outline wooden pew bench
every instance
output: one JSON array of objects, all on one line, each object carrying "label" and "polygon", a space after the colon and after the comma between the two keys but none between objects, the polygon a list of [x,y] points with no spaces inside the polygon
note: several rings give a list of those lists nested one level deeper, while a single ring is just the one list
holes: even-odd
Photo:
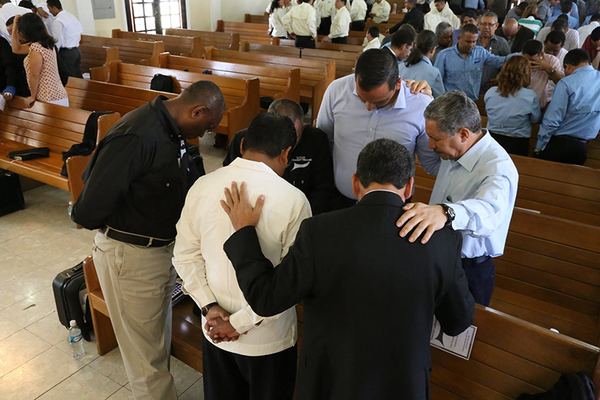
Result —
[{"label": "wooden pew bench", "polygon": [[[345,52],[362,53],[365,48],[361,45],[343,44],[335,43],[331,43],[318,41],[314,44],[316,44],[316,49],[341,51]],[[291,39],[280,39],[279,46],[291,47],[295,47],[295,41]]]},{"label": "wooden pew bench", "polygon": [[274,99],[287,98],[300,102],[300,69],[296,68],[291,69],[273,68],[200,59],[170,55],[169,53],[163,53],[160,59],[160,67],[164,68],[182,70],[201,73],[204,71],[210,71],[213,76],[223,76],[233,78],[247,79],[258,78],[260,82],[260,96],[267,96]]},{"label": "wooden pew bench", "polygon": [[213,46],[220,49],[237,50],[239,49],[240,35],[236,33],[212,32],[195,30],[174,28],[165,29],[165,35],[180,36],[184,36],[201,37],[204,46]]},{"label": "wooden pew bench", "polygon": [[[71,160],[79,159],[78,166],[69,171],[69,177],[62,177],[61,172],[63,164],[61,152],[69,150],[71,146],[82,142],[85,125],[91,112],[40,102],[36,102],[32,108],[25,107],[23,98],[17,97],[6,105],[4,111],[0,112],[0,168],[49,185],[71,192],[73,201],[77,198],[72,187],[80,185],[81,175],[90,157],[72,156]],[[48,158],[41,158],[25,161],[17,161],[9,159],[7,154],[13,151],[27,149],[37,147],[47,147],[51,150]],[[120,118],[119,114],[110,114],[99,117],[97,135],[99,140],[111,127]]]},{"label": "wooden pew bench", "polygon": [[[158,66],[158,58],[160,54],[165,51],[164,43],[162,42],[100,37],[96,36],[82,35],[79,48],[82,54],[82,60],[81,67],[83,73],[88,72],[91,68],[103,66],[108,62],[116,60],[121,60],[127,63],[154,66]],[[107,48],[115,48],[119,51],[112,50],[107,53]]]},{"label": "wooden pew bench", "polygon": [[312,121],[316,118],[324,94],[326,89],[335,78],[335,61],[326,61],[310,59],[301,59],[270,54],[251,53],[247,52],[215,49],[206,48],[206,59],[210,60],[234,63],[245,64],[288,69],[293,68],[299,68],[301,72],[300,101],[312,105]]},{"label": "wooden pew bench", "polygon": [[268,24],[269,22],[269,15],[270,14],[266,13],[262,15],[257,15],[245,14],[244,17],[244,23],[249,23]]},{"label": "wooden pew bench", "polygon": [[145,41],[161,41],[164,43],[165,51],[169,52],[172,54],[196,58],[203,58],[204,45],[201,37],[195,36],[173,36],[153,34],[139,33],[124,31],[119,30],[121,29],[112,29],[112,37],[116,38]]},{"label": "wooden pew bench", "polygon": [[[596,345],[600,342],[600,265],[597,261],[600,257],[600,227],[583,224],[516,208],[513,213],[506,244],[504,255],[494,259],[496,267],[496,285],[491,304],[493,308],[546,328],[554,328],[565,335]],[[432,190],[417,183],[413,200],[428,203]]]},{"label": "wooden pew bench", "polygon": [[184,71],[127,64],[120,62],[114,62],[106,66],[92,69],[91,74],[92,80],[145,89],[150,89],[150,83],[155,74],[172,76],[174,85],[174,90],[177,94],[197,81],[204,80],[211,81],[218,85],[224,96],[227,108],[222,120],[215,132],[227,135],[230,141],[238,130],[247,128],[252,120],[260,111],[259,92],[260,88],[258,79],[238,79]]},{"label": "wooden pew bench", "polygon": [[240,35],[240,40],[253,43],[278,45],[279,41],[279,38],[273,38],[267,34],[269,27],[267,24],[235,22],[219,20],[218,19],[216,32],[237,33]]}]

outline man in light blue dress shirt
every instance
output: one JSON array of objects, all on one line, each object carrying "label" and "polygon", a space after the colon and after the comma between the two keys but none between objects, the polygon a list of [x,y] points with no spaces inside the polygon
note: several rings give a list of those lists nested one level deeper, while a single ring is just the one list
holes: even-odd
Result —
[{"label": "man in light blue dress shirt", "polygon": [[547,160],[573,164],[584,165],[587,155],[587,141],[595,139],[600,129],[600,71],[595,70],[591,65],[590,57],[584,49],[576,49],[571,51],[565,56],[564,63],[566,76],[557,83],[554,91],[553,98],[544,116],[538,135],[538,139],[534,155]]},{"label": "man in light blue dress shirt", "polygon": [[461,30],[461,34],[457,45],[442,51],[436,56],[435,67],[440,70],[446,91],[460,90],[465,92],[470,99],[476,101],[479,96],[484,65],[500,69],[508,56],[497,56],[480,46],[476,46],[478,38],[479,32],[476,26],[471,24],[466,24]]},{"label": "man in light blue dress shirt", "polygon": [[434,232],[449,224],[463,235],[462,261],[467,277],[469,288],[477,303],[488,306],[495,286],[495,269],[493,258],[503,254],[508,230],[514,207],[518,183],[518,172],[508,153],[481,127],[481,118],[476,104],[461,91],[452,91],[445,94],[432,101],[425,111],[426,126],[430,147],[443,159],[428,205],[421,203],[411,203],[403,207],[406,211],[396,224],[401,228],[400,234],[403,238],[412,231],[409,239],[412,243],[425,233],[420,243],[426,243]]},{"label": "man in light blue dress shirt", "polygon": [[559,6],[559,11],[560,9],[559,0],[544,0],[538,4],[538,14],[542,22],[546,21],[553,16],[553,7],[557,5]]},{"label": "man in light blue dress shirt", "polygon": [[[561,9],[562,1],[561,3],[560,1],[553,5],[552,10],[552,16],[557,16],[563,13],[562,8]],[[571,15],[573,17],[579,21],[579,12],[577,2],[574,1],[573,3]]]},{"label": "man in light blue dress shirt", "polygon": [[429,174],[436,175],[440,164],[440,157],[429,148],[423,112],[432,99],[426,94],[412,94],[405,82],[398,78],[397,61],[388,49],[371,49],[361,54],[356,65],[355,74],[336,79],[326,90],[317,120],[317,127],[327,134],[333,146],[334,173],[336,186],[345,199],[340,206],[349,206],[356,201],[352,188],[352,179],[359,153],[369,142],[381,138],[393,139],[406,147],[413,156],[418,155],[420,163]]},{"label": "man in light blue dress shirt", "polygon": [[545,25],[546,27],[550,27],[555,20],[562,14],[565,14],[568,19],[570,29],[578,29],[580,25],[578,17],[575,17],[573,14],[574,7],[576,7],[576,4],[568,0],[566,0],[560,4],[560,8],[561,12],[553,16],[548,19]]}]

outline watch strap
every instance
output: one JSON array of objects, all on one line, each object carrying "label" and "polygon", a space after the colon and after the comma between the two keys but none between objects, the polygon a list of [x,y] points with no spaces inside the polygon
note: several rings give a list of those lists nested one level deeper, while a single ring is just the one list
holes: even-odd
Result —
[{"label": "watch strap", "polygon": [[201,308],[201,312],[204,317],[206,317],[207,314],[211,307],[218,305],[217,301],[212,303],[208,304],[205,306]]}]

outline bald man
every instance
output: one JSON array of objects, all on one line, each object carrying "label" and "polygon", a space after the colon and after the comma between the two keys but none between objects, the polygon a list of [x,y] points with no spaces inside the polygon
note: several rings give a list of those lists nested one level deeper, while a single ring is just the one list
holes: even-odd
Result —
[{"label": "bald man", "polygon": [[512,53],[521,52],[523,47],[524,43],[531,39],[535,38],[535,33],[531,30],[525,27],[519,25],[517,20],[513,18],[507,18],[502,25],[502,29],[497,31],[496,34],[505,38],[509,45]]}]

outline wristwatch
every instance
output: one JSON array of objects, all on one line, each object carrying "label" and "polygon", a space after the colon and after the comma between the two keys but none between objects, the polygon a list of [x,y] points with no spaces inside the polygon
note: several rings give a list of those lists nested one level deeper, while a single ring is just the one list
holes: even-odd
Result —
[{"label": "wristwatch", "polygon": [[552,71],[547,75],[551,76],[555,74],[556,72],[555,68],[554,70],[553,68]]},{"label": "wristwatch", "polygon": [[219,304],[217,302],[213,302],[201,308],[201,310],[202,316],[206,317],[207,314],[211,307],[215,306]]},{"label": "wristwatch", "polygon": [[452,208],[446,204],[442,203],[441,203],[437,205],[439,205],[443,208],[447,218],[447,222],[446,222],[445,226],[451,225],[455,218],[455,213],[453,209],[454,208]]}]

